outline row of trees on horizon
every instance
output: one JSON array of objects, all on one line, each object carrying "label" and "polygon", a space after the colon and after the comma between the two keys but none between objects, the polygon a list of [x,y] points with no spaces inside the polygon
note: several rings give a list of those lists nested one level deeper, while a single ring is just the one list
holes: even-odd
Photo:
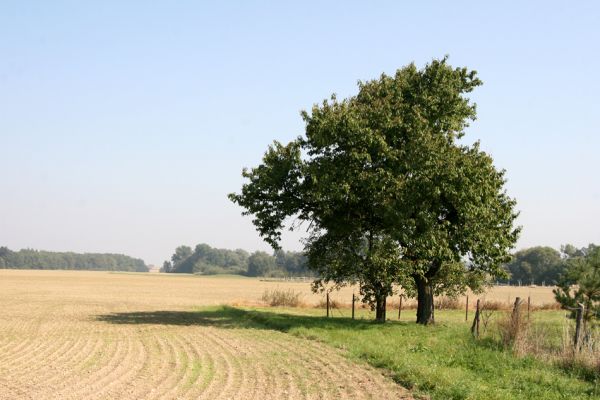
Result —
[{"label": "row of trees on horizon", "polygon": [[308,269],[307,260],[303,253],[297,252],[278,250],[271,255],[263,251],[257,251],[250,253],[241,249],[232,250],[215,248],[203,243],[198,245],[193,249],[188,246],[181,246],[177,247],[170,261],[165,261],[160,272],[177,273],[191,273],[207,275],[224,274],[235,274],[254,277],[260,276],[265,277],[311,276],[315,275]]},{"label": "row of trees on horizon", "polygon": [[[174,273],[191,273],[207,275],[222,274],[237,274],[247,276],[281,277],[288,276],[315,276],[315,273],[310,271],[305,255],[301,252],[293,252],[278,250],[271,254],[261,251],[250,253],[241,249],[234,250],[213,248],[207,244],[199,244],[193,249],[188,246],[179,246],[169,261],[165,261],[160,271]],[[509,274],[507,278],[496,279],[498,283],[516,285],[540,285],[553,286],[559,283],[567,268],[569,259],[587,254],[597,246],[593,244],[579,248],[569,244],[561,246],[560,250],[547,246],[536,246],[520,250],[514,253],[512,260],[504,265],[504,269]]]},{"label": "row of trees on horizon", "polygon": [[67,270],[128,271],[135,272],[147,272],[148,268],[143,260],[120,254],[96,253],[88,253],[82,254],[70,252],[57,252],[43,251],[31,249],[22,249],[18,251],[13,251],[5,247],[0,247],[0,269],[39,269],[54,270],[58,269]]},{"label": "row of trees on horizon", "polygon": [[[192,248],[188,246],[179,246],[169,261],[164,262],[161,271],[172,273],[191,273],[207,275],[224,274],[235,274],[247,276],[277,277],[300,276],[316,276],[309,268],[306,256],[301,252],[278,250],[272,254],[262,251],[249,252],[242,249],[235,250],[214,248],[204,243]],[[0,247],[0,269],[45,269],[92,270],[147,272],[148,268],[143,260],[120,254],[94,253],[54,252],[30,249],[11,250],[6,247]],[[557,285],[567,269],[568,259],[583,256],[591,252],[597,245],[591,244],[580,248],[570,245],[561,246],[560,250],[546,246],[536,246],[520,250],[514,253],[512,260],[503,266],[509,277],[496,280],[502,284],[521,285]]]}]

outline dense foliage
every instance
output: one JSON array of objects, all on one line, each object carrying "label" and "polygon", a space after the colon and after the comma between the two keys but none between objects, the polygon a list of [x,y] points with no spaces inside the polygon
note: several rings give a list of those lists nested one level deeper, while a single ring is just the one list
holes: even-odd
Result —
[{"label": "dense foliage", "polygon": [[90,253],[81,254],[69,252],[57,252],[41,251],[30,249],[23,249],[19,251],[12,251],[5,247],[0,247],[0,268],[13,269],[42,269],[91,270],[123,271],[147,272],[148,269],[143,260],[120,254],[112,254]]},{"label": "dense foliage", "polygon": [[476,118],[476,108],[466,95],[481,84],[474,71],[449,66],[445,57],[419,69],[413,64],[398,70],[393,76],[383,75],[378,79],[359,83],[359,94],[340,101],[334,96],[301,115],[306,123],[305,135],[285,145],[276,142],[267,150],[260,166],[242,172],[247,181],[239,194],[231,194],[230,199],[244,208],[244,214],[252,215],[259,234],[277,249],[281,232],[289,218],[309,224],[305,250],[311,267],[320,277],[315,287],[358,283],[364,299],[376,309],[378,321],[385,321],[385,300],[399,284],[418,299],[417,323],[433,323],[433,294],[460,292],[472,284],[480,284],[484,275],[503,274],[502,264],[510,259],[509,254],[520,231],[512,225],[516,217],[515,201],[506,194],[504,172],[496,170],[491,157],[480,149],[478,144],[466,145],[460,141],[469,122]]},{"label": "dense foliage", "polygon": [[181,246],[177,248],[170,261],[165,261],[162,268],[163,272],[185,273],[192,273],[208,275],[221,274],[236,274],[250,276],[270,276],[274,277],[295,276],[304,276],[311,275],[307,268],[306,259],[302,253],[278,250],[272,255],[261,251],[257,251],[251,254],[241,249],[231,250],[214,248],[206,244],[198,244],[193,251],[189,246]]},{"label": "dense foliage", "polygon": [[558,288],[554,290],[556,299],[563,307],[572,311],[581,304],[585,307],[584,317],[587,321],[591,320],[600,319],[600,246],[591,245],[586,248],[578,249],[572,247],[563,248],[568,257],[565,262],[565,272],[561,275]]},{"label": "dense foliage", "polygon": [[519,284],[526,285],[535,284],[539,285],[543,283],[547,285],[553,285],[557,283],[560,275],[564,270],[565,264],[560,252],[550,247],[537,246],[517,251],[514,255],[512,260],[504,266],[510,274],[509,279],[503,282],[509,282],[513,284]]}]

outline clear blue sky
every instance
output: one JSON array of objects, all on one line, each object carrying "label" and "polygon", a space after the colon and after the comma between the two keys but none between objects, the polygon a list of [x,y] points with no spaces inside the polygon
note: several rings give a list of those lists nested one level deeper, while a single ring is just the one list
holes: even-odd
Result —
[{"label": "clear blue sky", "polygon": [[[435,2],[286,2],[258,2],[114,1],[90,2],[4,1],[0,3],[0,245],[55,250],[126,253],[159,265],[180,244],[206,243],[225,248],[266,249],[247,218],[225,196],[242,185],[241,168],[256,165],[271,140],[286,141],[304,132],[299,112],[335,92],[341,97],[356,93],[356,82],[390,73],[414,60],[420,67],[433,58],[450,54],[450,64],[477,70],[484,83],[473,95],[480,117],[469,130],[468,140],[481,140],[482,147],[492,154],[498,167],[507,169],[508,192],[517,199],[523,233],[518,246],[600,243],[600,7],[598,2]],[[287,235],[284,246],[299,250],[298,235]]]}]

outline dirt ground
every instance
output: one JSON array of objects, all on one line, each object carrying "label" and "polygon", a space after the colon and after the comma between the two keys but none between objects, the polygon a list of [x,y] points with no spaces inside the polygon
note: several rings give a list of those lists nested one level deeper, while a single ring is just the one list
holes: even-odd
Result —
[{"label": "dirt ground", "polygon": [[306,301],[319,302],[320,296],[311,294],[308,283],[263,282],[249,279],[95,272],[0,270],[0,399],[301,399],[387,399],[410,398],[410,394],[373,368],[349,361],[340,350],[271,330],[247,329],[218,321],[185,319],[194,307],[243,301],[257,302],[265,289],[290,288],[305,293]]}]

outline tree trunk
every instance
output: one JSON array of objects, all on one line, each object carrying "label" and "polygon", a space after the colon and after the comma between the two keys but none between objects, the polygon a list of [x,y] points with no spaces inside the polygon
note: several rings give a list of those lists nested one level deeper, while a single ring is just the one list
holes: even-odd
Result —
[{"label": "tree trunk", "polygon": [[386,321],[386,296],[384,295],[377,295],[376,300],[376,321],[381,322],[383,322],[382,323]]},{"label": "tree trunk", "polygon": [[414,277],[417,289],[417,323],[425,325],[434,324],[434,312],[433,291],[433,287],[426,277],[419,276]]}]

